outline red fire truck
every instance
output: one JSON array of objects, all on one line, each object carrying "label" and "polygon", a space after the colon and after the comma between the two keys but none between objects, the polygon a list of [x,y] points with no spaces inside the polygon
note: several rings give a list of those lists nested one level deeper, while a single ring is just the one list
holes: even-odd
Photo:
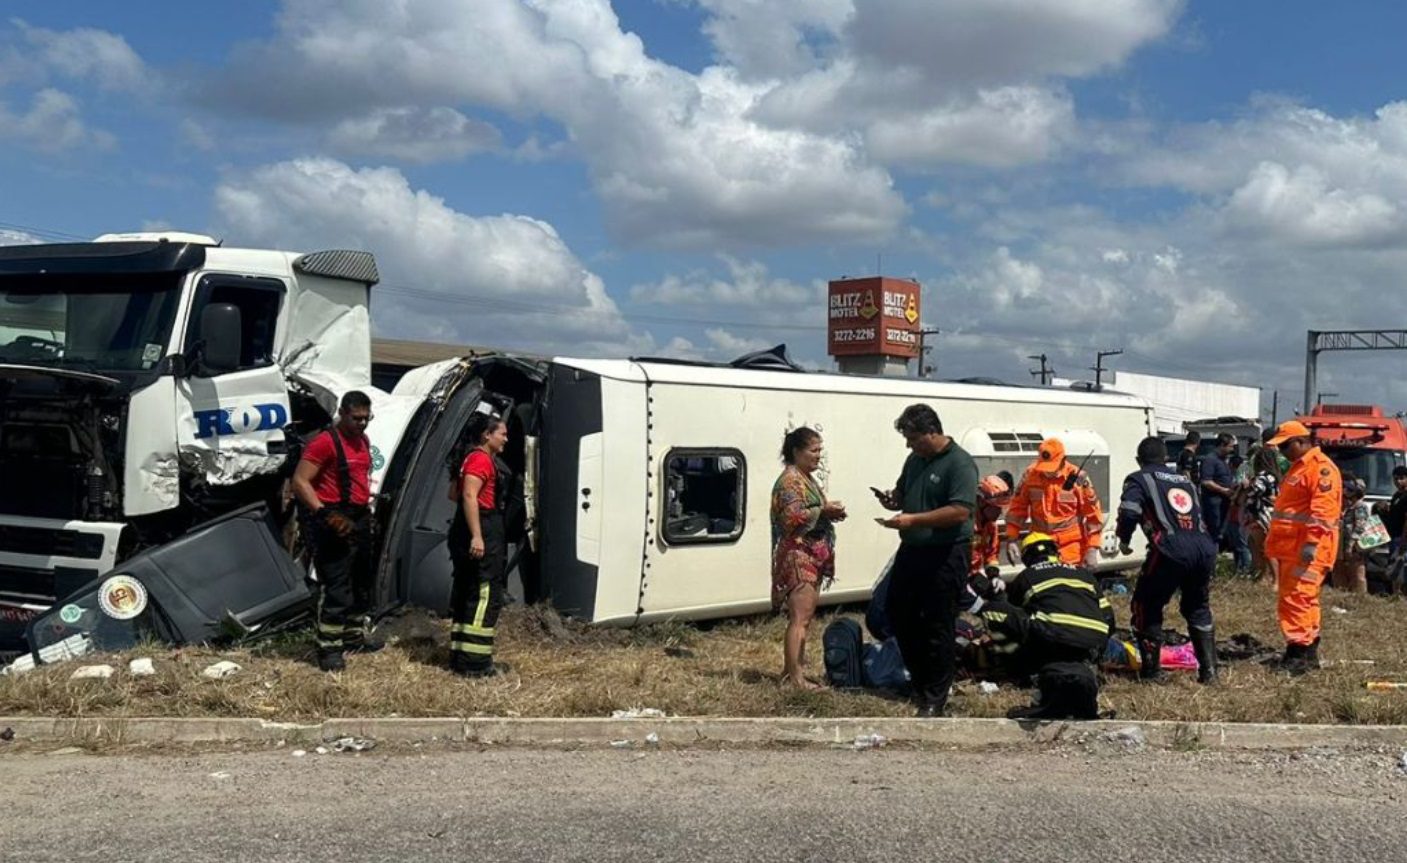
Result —
[{"label": "red fire truck", "polygon": [[1367,498],[1371,501],[1390,499],[1395,491],[1392,476],[1393,468],[1407,463],[1407,428],[1400,417],[1386,415],[1381,407],[1374,405],[1322,404],[1314,406],[1312,414],[1296,418],[1312,430],[1315,441],[1343,472],[1351,472],[1366,484]]}]

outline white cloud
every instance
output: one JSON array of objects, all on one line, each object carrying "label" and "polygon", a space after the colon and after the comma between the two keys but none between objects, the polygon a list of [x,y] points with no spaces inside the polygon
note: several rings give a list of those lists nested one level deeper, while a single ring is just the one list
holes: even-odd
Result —
[{"label": "white cloud", "polygon": [[1307,245],[1352,245],[1373,244],[1391,239],[1404,240],[1403,227],[1397,206],[1377,193],[1365,191],[1353,192],[1331,187],[1325,174],[1311,166],[1302,166],[1292,171],[1277,163],[1264,161],[1253,169],[1247,182],[1233,193],[1225,211],[1233,224],[1254,229],[1264,229],[1278,236]]},{"label": "white cloud", "polygon": [[838,47],[830,61],[781,81],[762,97],[753,115],[767,122],[835,134],[854,129],[864,135],[869,154],[882,163],[909,167],[954,164],[1005,167],[1047,160],[1074,132],[1074,107],[1071,98],[1055,79],[1090,76],[1125,60],[1134,50],[1167,34],[1183,5],[1177,0],[858,0],[838,36]]},{"label": "white cloud", "polygon": [[747,78],[776,78],[787,77],[813,68],[819,64],[831,42],[854,11],[853,0],[699,0],[699,5],[708,10],[711,15],[704,27],[721,59]]},{"label": "white cloud", "polygon": [[373,296],[378,329],[387,334],[547,352],[627,353],[649,348],[654,342],[629,330],[599,277],[585,268],[549,223],[521,215],[471,216],[457,211],[426,191],[416,190],[393,168],[355,169],[329,158],[306,158],[270,165],[228,177],[215,191],[215,207],[222,232],[230,243],[280,248],[358,248],[376,253],[384,281]]},{"label": "white cloud", "polygon": [[81,118],[78,103],[71,95],[52,88],[46,88],[37,92],[28,108],[16,113],[0,101],[0,141],[7,140],[44,153],[56,153],[83,147],[106,149],[114,145],[114,139],[106,132],[90,129]]},{"label": "white cloud", "polygon": [[773,128],[749,117],[769,85],[748,81],[731,68],[715,67],[694,75],[649,57],[638,37],[623,32],[607,0],[485,0],[469,5],[449,0],[408,0],[389,15],[383,3],[287,0],[275,41],[238,52],[222,95],[252,110],[292,118],[357,117],[388,106],[476,105],[562,124],[587,166],[614,233],[624,241],[664,246],[773,245],[834,241],[861,242],[892,233],[907,211],[888,174],[870,163],[852,137]]},{"label": "white cloud", "polygon": [[441,106],[430,109],[406,108],[378,109],[362,116],[341,121],[329,133],[328,142],[336,152],[391,159],[414,164],[424,164],[461,159],[473,153],[495,149],[501,144],[501,137],[497,129],[488,123],[470,118],[451,108]]},{"label": "white cloud", "polygon": [[1402,216],[1407,197],[1407,102],[1388,103],[1369,116],[1340,117],[1284,100],[1263,98],[1253,104],[1246,116],[1230,123],[1213,122],[1176,126],[1131,137],[1112,153],[1113,174],[1130,184],[1179,189],[1200,197],[1203,205],[1244,241],[1247,237],[1308,248],[1394,246],[1407,245],[1407,232]]},{"label": "white cloud", "polygon": [[1082,77],[1124,61],[1136,48],[1166,35],[1182,9],[1182,0],[858,0],[845,38],[855,55],[877,68],[906,68],[918,71],[928,83],[951,87],[956,83],[990,86],[1054,76]]},{"label": "white cloud", "polygon": [[872,122],[865,132],[868,151],[881,162],[896,164],[956,163],[1001,168],[1043,161],[1074,134],[1074,104],[1067,93],[1029,86],[1021,86],[979,91],[973,101],[960,100],[949,105],[918,113],[891,113]]},{"label": "white cloud", "polygon": [[713,327],[704,331],[716,354],[721,354],[724,358],[733,359],[745,354],[774,347],[775,343],[766,339],[753,337],[739,336],[723,328]]},{"label": "white cloud", "polygon": [[811,303],[819,307],[823,300],[826,285],[819,282],[806,286],[787,279],[770,276],[766,265],[756,261],[744,261],[728,255],[719,255],[728,273],[727,277],[715,276],[703,270],[696,270],[682,276],[670,274],[655,284],[640,284],[631,288],[631,299],[637,302],[673,305],[705,305],[719,307],[771,307],[791,316]]},{"label": "white cloud", "polygon": [[158,83],[143,61],[122,36],[107,31],[90,28],[80,28],[64,31],[57,31],[33,26],[14,18],[12,22],[32,51],[27,61],[49,74],[89,82],[104,90],[134,92],[150,88]]}]

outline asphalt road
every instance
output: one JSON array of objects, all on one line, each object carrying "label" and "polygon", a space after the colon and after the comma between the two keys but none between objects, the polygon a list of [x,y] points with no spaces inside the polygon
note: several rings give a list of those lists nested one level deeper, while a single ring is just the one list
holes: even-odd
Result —
[{"label": "asphalt road", "polygon": [[289,750],[189,755],[0,754],[4,803],[0,823],[0,859],[7,861],[330,861],[626,861],[647,860],[768,861],[1168,861],[1174,863],[1209,861],[1394,861],[1407,859],[1407,782],[1393,753],[1242,754],[1101,750],[1070,748],[979,753],[885,749],[878,751],[414,751],[292,756]]}]

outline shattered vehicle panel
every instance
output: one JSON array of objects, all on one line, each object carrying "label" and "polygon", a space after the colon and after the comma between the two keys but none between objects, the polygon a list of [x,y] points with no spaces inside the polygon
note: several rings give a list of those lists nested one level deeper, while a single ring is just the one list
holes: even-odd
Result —
[{"label": "shattered vehicle panel", "polygon": [[311,609],[312,599],[302,568],[284,551],[272,515],[262,506],[247,507],[200,526],[168,544],[142,552],[63,599],[30,623],[28,637],[33,663],[47,663],[87,653],[127,650],[142,643],[157,641],[177,645],[241,639],[273,628],[278,624],[296,619]]}]

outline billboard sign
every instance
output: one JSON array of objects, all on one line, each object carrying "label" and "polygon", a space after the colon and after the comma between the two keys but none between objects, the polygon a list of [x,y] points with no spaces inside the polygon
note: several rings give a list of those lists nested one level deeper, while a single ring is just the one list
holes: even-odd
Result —
[{"label": "billboard sign", "polygon": [[828,354],[834,357],[876,355],[904,358],[918,357],[920,320],[920,286],[916,282],[885,277],[830,281],[828,292]]}]

